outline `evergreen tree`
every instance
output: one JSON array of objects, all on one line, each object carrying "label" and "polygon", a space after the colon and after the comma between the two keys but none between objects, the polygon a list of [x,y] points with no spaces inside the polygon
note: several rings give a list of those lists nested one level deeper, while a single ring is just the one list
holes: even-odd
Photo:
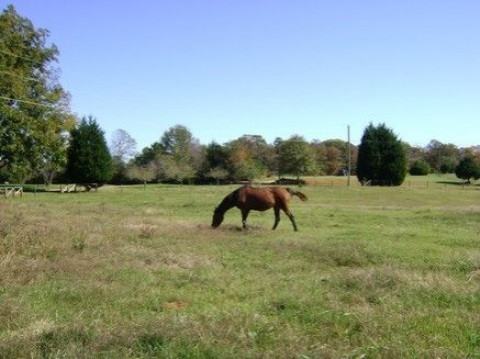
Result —
[{"label": "evergreen tree", "polygon": [[93,183],[103,184],[109,181],[112,177],[113,168],[111,156],[104,138],[104,134],[93,117],[89,116],[88,119],[84,117],[76,128],[71,131],[70,145],[68,149],[67,164],[66,174],[70,181],[78,183]]},{"label": "evergreen tree", "polygon": [[361,183],[369,182],[374,185],[391,185],[396,186],[402,184],[405,178],[407,170],[407,163],[404,149],[400,140],[398,140],[395,134],[382,123],[376,127],[371,123],[365,130],[361,140],[358,152],[357,169],[357,177]]}]

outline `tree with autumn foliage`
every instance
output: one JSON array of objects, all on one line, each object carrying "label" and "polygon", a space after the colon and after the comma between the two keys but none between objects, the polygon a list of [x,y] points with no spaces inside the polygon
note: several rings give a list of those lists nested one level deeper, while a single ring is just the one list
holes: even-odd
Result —
[{"label": "tree with autumn foliage", "polygon": [[267,145],[262,136],[253,136],[245,135],[237,139],[226,144],[226,147],[228,155],[228,170],[232,178],[238,180],[250,180],[264,176],[266,173],[266,167],[262,159],[262,151]]}]

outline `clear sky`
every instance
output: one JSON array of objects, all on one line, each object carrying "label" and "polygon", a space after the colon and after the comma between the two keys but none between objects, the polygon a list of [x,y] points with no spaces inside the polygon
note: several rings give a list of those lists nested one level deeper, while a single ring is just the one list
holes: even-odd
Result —
[{"label": "clear sky", "polygon": [[177,124],[185,125],[203,145],[215,141],[221,144],[247,134],[261,135],[271,144],[277,136],[286,139],[295,134],[302,135],[306,140],[347,139],[347,126],[351,125],[351,141],[357,145],[368,123],[385,123],[402,140],[417,146],[425,146],[433,139],[462,147],[480,144],[480,0],[115,0],[0,0],[1,10],[11,3],[22,16],[29,18],[35,26],[50,30],[50,39],[60,50],[61,83],[72,95],[72,110],[80,116],[93,115],[104,131],[108,142],[116,129],[124,129],[137,141],[139,150],[159,140],[165,131]]}]

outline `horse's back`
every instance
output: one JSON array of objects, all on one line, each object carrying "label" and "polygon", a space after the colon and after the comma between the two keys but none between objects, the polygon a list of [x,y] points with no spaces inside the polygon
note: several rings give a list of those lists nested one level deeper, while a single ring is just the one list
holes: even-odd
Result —
[{"label": "horse's back", "polygon": [[270,190],[274,195],[277,201],[286,202],[288,202],[292,196],[290,192],[287,188],[281,187],[271,187]]},{"label": "horse's back", "polygon": [[276,197],[274,193],[268,188],[264,188],[244,187],[239,195],[239,204],[244,207],[248,209],[263,211],[275,206],[276,201]]}]

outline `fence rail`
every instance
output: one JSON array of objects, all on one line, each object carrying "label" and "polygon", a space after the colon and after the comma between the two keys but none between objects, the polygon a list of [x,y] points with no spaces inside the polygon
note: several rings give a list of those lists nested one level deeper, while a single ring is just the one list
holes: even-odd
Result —
[{"label": "fence rail", "polygon": [[60,193],[66,193],[75,192],[77,191],[76,184],[73,184],[69,185],[60,185],[59,189]]},{"label": "fence rail", "polygon": [[0,187],[0,196],[7,198],[18,196],[22,197],[23,195],[23,187]]}]

